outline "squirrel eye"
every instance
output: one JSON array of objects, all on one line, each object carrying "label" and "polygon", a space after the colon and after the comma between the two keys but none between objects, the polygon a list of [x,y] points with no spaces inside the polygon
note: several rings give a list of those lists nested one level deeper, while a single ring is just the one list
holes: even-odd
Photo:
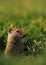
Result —
[{"label": "squirrel eye", "polygon": [[16,30],[17,33],[19,33],[19,30]]}]

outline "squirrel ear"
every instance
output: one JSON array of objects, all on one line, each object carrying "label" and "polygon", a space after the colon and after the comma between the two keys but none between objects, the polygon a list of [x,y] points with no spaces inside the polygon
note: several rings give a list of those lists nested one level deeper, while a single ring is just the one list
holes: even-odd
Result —
[{"label": "squirrel ear", "polygon": [[11,27],[9,30],[9,33],[11,33],[13,29]]}]

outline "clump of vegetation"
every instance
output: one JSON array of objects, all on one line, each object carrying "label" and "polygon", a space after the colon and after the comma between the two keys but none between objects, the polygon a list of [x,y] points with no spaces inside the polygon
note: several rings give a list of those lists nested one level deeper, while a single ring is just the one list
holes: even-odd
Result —
[{"label": "clump of vegetation", "polygon": [[37,12],[37,14],[34,13],[32,14],[33,13],[29,14],[28,15],[24,17],[19,15],[11,15],[13,14],[8,15],[4,15],[4,13],[1,17],[0,15],[0,43],[1,41],[0,46],[0,51],[3,51],[5,49],[6,43],[7,35],[9,28],[16,27],[24,28],[25,29],[27,33],[27,37],[23,40],[23,44],[24,44],[26,49],[28,49],[24,52],[28,53],[33,54],[37,55],[35,54],[40,54],[42,51],[46,46],[46,15],[40,14],[40,16]]},{"label": "clump of vegetation", "polygon": [[[46,65],[46,60],[45,62],[46,58],[46,15],[40,14],[36,13],[38,14],[34,13],[32,15],[32,13],[27,15],[27,16],[24,17],[19,15],[15,15],[9,14],[10,15],[2,14],[0,12],[1,16],[0,14],[0,64],[3,65],[11,65],[9,64],[14,65],[19,65],[17,64],[22,65],[31,65],[29,64],[34,65],[38,65],[36,64],[41,65]],[[4,52],[6,45],[7,35],[10,28],[12,28],[13,27],[17,27],[24,28],[27,33],[26,39],[25,37],[22,41],[25,47],[24,51],[22,55],[22,56],[17,57],[13,59],[12,57],[8,58],[10,57],[4,56],[4,54],[1,54],[1,52]]]}]

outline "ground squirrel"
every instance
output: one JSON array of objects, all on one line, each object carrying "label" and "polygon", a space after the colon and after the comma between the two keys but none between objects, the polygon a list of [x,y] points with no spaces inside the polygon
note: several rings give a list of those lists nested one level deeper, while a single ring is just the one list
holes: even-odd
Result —
[{"label": "ground squirrel", "polygon": [[24,28],[11,28],[8,33],[7,43],[6,46],[5,53],[7,54],[14,55],[18,55],[23,51],[23,47],[22,40],[26,35],[26,32],[22,29]]}]

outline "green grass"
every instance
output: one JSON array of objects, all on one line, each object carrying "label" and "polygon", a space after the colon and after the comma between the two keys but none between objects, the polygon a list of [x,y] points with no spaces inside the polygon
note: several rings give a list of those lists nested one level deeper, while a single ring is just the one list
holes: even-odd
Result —
[{"label": "green grass", "polygon": [[[22,65],[46,65],[46,51],[45,51],[40,55],[34,56],[28,55],[30,56],[25,56],[13,57],[15,58],[11,57],[1,55],[3,56],[1,57],[0,58],[0,65],[19,65],[17,64]],[[45,48],[45,50],[46,50],[46,49]]]},{"label": "green grass", "polygon": [[[46,65],[46,0],[12,0],[14,1],[10,0],[3,0],[5,1],[1,0],[0,1],[0,65]],[[24,28],[27,34],[26,38],[24,40],[23,38],[23,43],[27,49],[28,49],[26,53],[22,52],[24,53],[20,56],[16,57],[11,57],[7,56],[3,53],[5,50],[6,43],[7,37],[8,32],[10,28],[12,28],[13,27],[17,27]]]},{"label": "green grass", "polygon": [[46,58],[46,50],[45,52],[46,48],[45,49],[46,45],[46,15],[42,14],[34,13],[28,14],[28,15],[24,17],[20,15],[5,14],[0,13],[0,50],[3,51],[4,51],[6,43],[7,36],[8,30],[12,27],[19,27],[24,28],[27,33],[27,37],[23,40],[23,42],[25,45],[26,48],[27,46],[28,52],[25,54],[28,56],[26,56],[22,54],[21,56],[13,58],[12,57],[4,56],[2,53],[0,56],[0,64],[3,65],[19,65],[17,64],[22,65],[46,65],[46,60],[45,62]]},{"label": "green grass", "polygon": [[46,14],[46,0],[32,0],[34,1],[30,0],[0,0],[0,12],[6,13],[10,13],[17,14],[24,16],[28,14],[33,11],[34,12],[38,12]]}]

